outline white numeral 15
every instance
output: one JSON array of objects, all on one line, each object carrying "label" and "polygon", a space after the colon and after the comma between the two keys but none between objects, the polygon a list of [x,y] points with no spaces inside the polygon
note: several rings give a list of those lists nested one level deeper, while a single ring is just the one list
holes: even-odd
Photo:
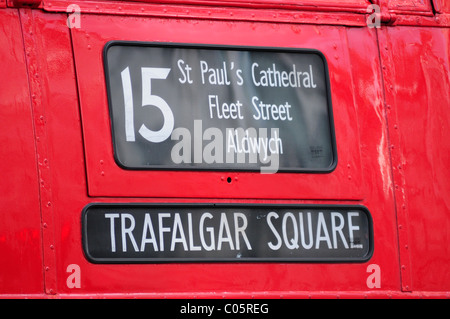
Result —
[{"label": "white numeral 15", "polygon": [[[152,95],[151,84],[151,79],[166,79],[171,69],[169,68],[157,68],[141,67],[142,81],[142,107],[147,107],[154,106],[161,110],[164,117],[164,123],[161,129],[157,131],[150,130],[143,123],[138,131],[141,136],[150,142],[157,143],[165,141],[172,133],[174,125],[174,117],[171,109],[164,99],[156,95]],[[135,142],[134,115],[134,109],[131,80],[129,68],[128,66],[121,73],[122,84],[124,97],[125,113],[125,127],[126,141],[131,142]]]}]

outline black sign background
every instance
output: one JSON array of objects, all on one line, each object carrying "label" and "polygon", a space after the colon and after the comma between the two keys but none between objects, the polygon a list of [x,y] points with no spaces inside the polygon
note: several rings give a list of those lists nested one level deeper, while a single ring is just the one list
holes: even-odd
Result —
[{"label": "black sign background", "polygon": [[[149,263],[172,262],[317,262],[365,262],[371,258],[373,251],[372,219],[368,210],[362,206],[318,205],[291,205],[197,204],[90,204],[83,209],[82,218],[83,249],[88,260],[95,263]],[[153,235],[148,227],[144,227],[146,217],[151,220]],[[142,246],[143,238],[147,239],[146,245]],[[133,235],[134,245],[129,235]],[[226,220],[226,226],[220,224]],[[155,240],[150,242],[149,237]]]},{"label": "black sign background", "polygon": [[[255,128],[258,135],[260,128],[267,128],[267,138],[274,137],[271,128],[278,128],[282,145],[278,151],[279,161],[277,171],[330,172],[335,168],[337,161],[327,63],[323,54],[316,50],[296,49],[286,49],[146,43],[113,41],[106,45],[104,51],[104,62],[113,135],[114,152],[116,161],[123,168],[136,169],[248,170],[252,171],[268,165],[268,158],[251,162],[248,157],[243,161],[228,161],[225,156],[228,149],[227,128]],[[157,131],[163,127],[165,119],[158,107],[143,104],[143,87],[148,88],[149,83],[142,83],[142,68],[165,68],[170,70],[165,79],[151,79],[151,94],[161,98],[170,108],[173,114],[175,128],[186,128],[191,134],[191,152],[189,161],[174,163],[171,154],[173,148],[179,141],[168,138],[161,142],[149,142],[138,131],[143,123],[150,130]],[[223,156],[218,160],[208,164],[202,157],[202,150],[212,141],[203,139],[202,134],[210,127],[218,128],[223,134]],[[255,119],[258,115],[254,105],[261,103],[272,105],[289,105],[289,121],[285,112],[281,115],[275,111],[275,118],[270,116],[269,120]],[[130,124],[126,128],[123,72],[126,68],[132,91],[133,107],[132,130]],[[210,103],[234,105],[240,101],[240,118],[233,112],[235,118],[219,119],[216,113],[210,112]],[[286,73],[283,81],[280,75],[275,86],[263,86],[264,79],[260,76],[267,74],[266,70]],[[304,72],[305,77],[286,79],[293,72]],[[135,141],[127,141],[126,130],[133,132]],[[194,120],[201,120],[201,127],[194,128]],[[217,84],[222,80],[226,85]]]}]

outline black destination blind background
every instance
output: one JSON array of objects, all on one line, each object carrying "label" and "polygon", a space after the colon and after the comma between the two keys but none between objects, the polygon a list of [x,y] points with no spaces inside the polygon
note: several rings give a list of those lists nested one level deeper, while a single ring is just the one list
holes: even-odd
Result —
[{"label": "black destination blind background", "polygon": [[84,251],[89,260],[96,263],[142,263],[175,262],[203,262],[207,261],[224,262],[280,261],[305,262],[364,262],[370,258],[373,250],[371,217],[367,209],[361,206],[269,205],[252,205],[172,204],[91,204],[84,209],[82,219]]}]

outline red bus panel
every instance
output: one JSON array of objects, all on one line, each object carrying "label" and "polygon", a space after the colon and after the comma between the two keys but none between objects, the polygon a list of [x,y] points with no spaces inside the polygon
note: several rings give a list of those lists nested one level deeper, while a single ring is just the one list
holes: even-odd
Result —
[{"label": "red bus panel", "polygon": [[[448,297],[450,288],[448,235],[449,225],[449,144],[445,135],[450,126],[449,7],[442,1],[375,1],[352,0],[344,1],[167,1],[163,4],[152,1],[0,1],[0,57],[3,62],[0,76],[2,164],[0,235],[0,296],[21,297],[290,297]],[[310,50],[322,53],[328,67],[331,108],[337,158],[336,168],[326,171],[290,171],[271,174],[242,170],[164,170],[123,168],[114,160],[114,146],[103,51],[110,41],[188,45],[235,48],[275,48],[275,52]],[[310,222],[323,257],[290,258],[309,245],[301,241]],[[347,259],[349,249],[366,248],[368,253]],[[149,247],[155,252],[173,249],[168,254],[139,254]],[[357,231],[366,231],[364,240],[349,240]],[[192,231],[200,222],[204,226],[202,234]],[[251,254],[256,242],[262,245],[256,254]],[[330,250],[339,258],[330,260]],[[124,253],[132,248],[134,256]],[[119,250],[123,259],[115,259]],[[369,28],[368,19],[376,23]]]}]

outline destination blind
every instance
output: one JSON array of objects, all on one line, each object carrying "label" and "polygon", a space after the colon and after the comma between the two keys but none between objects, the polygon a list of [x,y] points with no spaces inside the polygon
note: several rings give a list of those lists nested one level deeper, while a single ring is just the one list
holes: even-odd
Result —
[{"label": "destination blind", "polygon": [[107,43],[104,52],[104,61],[113,137],[115,159],[120,166],[130,169],[258,170],[264,173],[274,173],[281,171],[329,172],[333,170],[337,160],[327,64],[325,58],[319,51],[296,49],[247,48],[216,46],[123,42]]},{"label": "destination blind", "polygon": [[229,261],[241,262],[264,261],[310,261],[325,262],[329,261],[352,262],[361,262],[370,259],[373,250],[371,217],[367,209],[361,206],[271,205],[249,205],[227,204],[219,205],[203,204],[93,204],[86,207],[83,212],[83,243],[85,254],[90,261],[98,263],[180,262]]}]

